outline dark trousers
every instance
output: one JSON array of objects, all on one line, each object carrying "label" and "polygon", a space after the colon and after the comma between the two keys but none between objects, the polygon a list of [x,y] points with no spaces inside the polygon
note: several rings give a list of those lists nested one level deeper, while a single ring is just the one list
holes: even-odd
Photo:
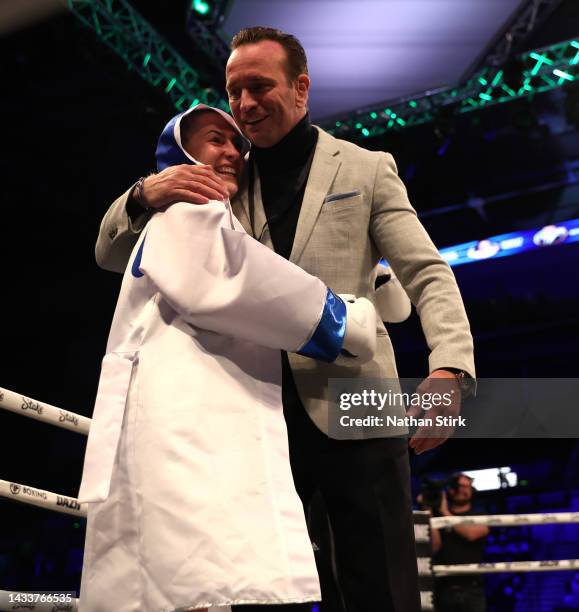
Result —
[{"label": "dark trousers", "polygon": [[[283,404],[288,431],[291,465],[296,489],[304,505],[312,539],[320,548],[315,554],[322,591],[321,612],[420,612],[420,604],[411,499],[407,442],[406,438],[339,441],[330,439],[317,429],[301,405],[287,360],[284,353]],[[288,606],[242,606],[233,608],[241,612],[259,612],[289,610],[309,611],[313,607],[304,604]]]},{"label": "dark trousers", "polygon": [[476,586],[450,587],[437,588],[436,609],[440,612],[486,612],[486,599],[484,587],[480,586]]}]

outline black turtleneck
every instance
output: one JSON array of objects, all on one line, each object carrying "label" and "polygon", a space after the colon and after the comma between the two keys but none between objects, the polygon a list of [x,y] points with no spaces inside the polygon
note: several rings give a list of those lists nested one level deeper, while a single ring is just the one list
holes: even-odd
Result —
[{"label": "black turtleneck", "polygon": [[[301,206],[319,132],[311,124],[308,113],[304,118],[277,144],[269,148],[252,147],[252,157],[257,166],[260,178],[262,199],[273,245],[276,252],[287,259],[291,253]],[[254,228],[258,235],[262,228]]]}]

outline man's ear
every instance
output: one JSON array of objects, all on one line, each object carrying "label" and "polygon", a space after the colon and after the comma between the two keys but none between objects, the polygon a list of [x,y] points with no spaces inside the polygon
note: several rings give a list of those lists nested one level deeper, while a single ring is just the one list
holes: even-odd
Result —
[{"label": "man's ear", "polygon": [[303,108],[307,107],[310,83],[310,77],[306,74],[300,74],[297,78],[294,84],[295,89],[296,93],[296,103],[299,108]]}]

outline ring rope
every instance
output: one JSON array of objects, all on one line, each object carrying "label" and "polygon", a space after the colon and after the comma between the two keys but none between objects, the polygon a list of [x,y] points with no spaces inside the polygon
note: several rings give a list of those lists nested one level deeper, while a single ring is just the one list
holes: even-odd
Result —
[{"label": "ring rope", "polygon": [[517,526],[568,523],[579,523],[579,512],[562,512],[558,513],[513,514],[497,515],[469,516],[435,517],[431,518],[431,527],[436,528],[450,527],[456,525],[474,525],[501,526]]},{"label": "ring rope", "polygon": [[[0,387],[0,408],[88,436],[92,419],[51,405],[40,402]],[[441,576],[512,572],[528,572],[574,570],[579,569],[579,559],[504,562],[450,565],[434,565],[429,572],[430,558],[421,569],[420,575],[432,574],[436,577]],[[438,517],[430,518],[431,528],[442,528],[460,525],[515,526],[574,523],[579,523],[579,512],[551,513]],[[81,517],[86,517],[88,505],[79,503],[77,499],[17,483],[0,480],[0,496],[9,499],[55,511]],[[12,592],[0,591],[0,606],[4,603]],[[34,606],[34,610],[54,609],[42,602]],[[419,539],[423,540],[425,534],[421,533]]]},{"label": "ring rope", "polygon": [[512,572],[531,572],[548,571],[575,570],[579,569],[579,559],[568,559],[564,560],[515,561],[511,562],[503,562],[472,564],[446,565],[434,565],[431,570],[435,576],[444,576],[470,574],[478,574]]},{"label": "ring rope", "polygon": [[86,504],[82,504],[75,498],[58,494],[17,483],[0,480],[0,496],[9,499],[51,510],[81,517],[86,517],[87,513],[87,508]]},{"label": "ring rope", "polygon": [[47,404],[32,399],[4,388],[0,387],[0,407],[7,410],[62,428],[86,435],[88,435],[91,423],[91,419],[81,415]]}]

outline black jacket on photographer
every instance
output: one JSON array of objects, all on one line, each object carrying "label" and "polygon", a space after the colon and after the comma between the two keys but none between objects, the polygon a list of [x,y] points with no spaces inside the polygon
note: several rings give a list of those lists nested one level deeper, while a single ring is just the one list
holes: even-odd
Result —
[{"label": "black jacket on photographer", "polygon": [[[486,544],[486,537],[473,540],[469,540],[455,531],[452,527],[440,529],[442,544],[440,549],[433,557],[433,564],[448,565],[482,563]],[[484,584],[484,579],[482,575],[473,574],[469,575],[439,577],[437,581],[440,587],[471,587],[475,586],[483,588]],[[451,512],[456,516],[464,516],[485,514],[480,509],[473,508],[464,512]]]}]

